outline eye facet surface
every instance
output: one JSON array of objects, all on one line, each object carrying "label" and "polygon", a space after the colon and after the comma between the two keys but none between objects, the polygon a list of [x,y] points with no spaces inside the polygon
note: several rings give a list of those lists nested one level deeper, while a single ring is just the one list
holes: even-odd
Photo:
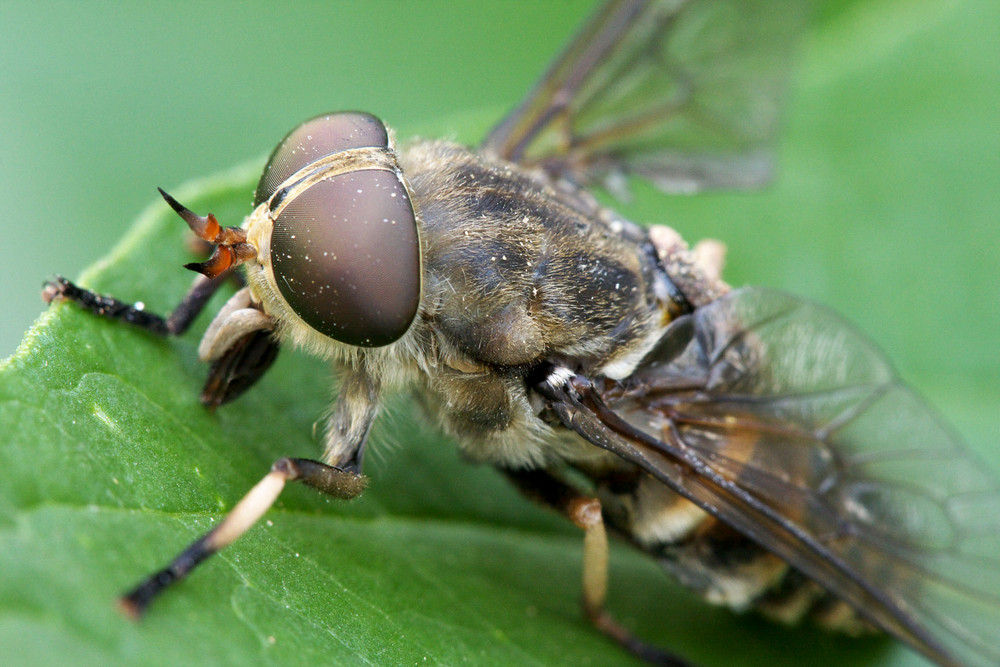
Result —
[{"label": "eye facet surface", "polygon": [[277,287],[289,305],[309,326],[332,338],[353,345],[371,347],[387,345],[403,335],[414,318],[419,304],[421,287],[420,249],[415,218],[406,188],[394,172],[376,169],[365,169],[340,174],[314,184],[291,201],[274,220],[271,242],[271,262]]},{"label": "eye facet surface", "polygon": [[254,207],[268,200],[286,179],[302,168],[325,156],[348,149],[373,146],[387,147],[389,142],[386,128],[378,118],[368,113],[356,112],[342,112],[315,117],[299,125],[280,142],[269,158],[255,192]]}]

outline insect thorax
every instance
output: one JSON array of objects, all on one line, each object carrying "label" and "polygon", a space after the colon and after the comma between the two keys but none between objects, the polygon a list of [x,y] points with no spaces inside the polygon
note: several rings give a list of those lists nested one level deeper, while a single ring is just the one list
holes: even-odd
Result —
[{"label": "insect thorax", "polygon": [[[623,377],[660,336],[668,321],[663,284],[665,275],[643,229],[615,217],[580,190],[554,184],[544,176],[445,142],[419,142],[407,148],[399,159],[410,184],[422,231],[425,291],[416,326],[427,354],[426,393],[444,427],[462,441],[470,457],[511,465],[538,464],[567,453],[546,435],[548,427],[536,418],[537,406],[531,406],[523,378],[542,361],[555,361],[587,373]],[[589,456],[594,447],[580,444],[580,449]]]}]

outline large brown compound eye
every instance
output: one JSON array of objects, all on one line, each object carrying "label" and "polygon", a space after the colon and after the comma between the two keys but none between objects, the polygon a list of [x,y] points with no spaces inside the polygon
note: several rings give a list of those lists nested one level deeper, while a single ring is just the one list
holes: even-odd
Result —
[{"label": "large brown compound eye", "polygon": [[348,149],[366,147],[387,147],[389,142],[386,128],[378,118],[370,114],[361,112],[338,112],[315,117],[303,123],[289,133],[274,150],[268,160],[254,195],[254,208],[268,200],[287,179],[301,169],[326,156]]},{"label": "large brown compound eye", "polygon": [[271,239],[270,258],[277,287],[291,308],[310,326],[324,335],[351,345],[370,347],[387,345],[401,337],[414,319],[419,304],[421,285],[420,251],[415,217],[406,188],[394,171],[365,169],[340,174],[315,183],[288,203],[274,221]]}]

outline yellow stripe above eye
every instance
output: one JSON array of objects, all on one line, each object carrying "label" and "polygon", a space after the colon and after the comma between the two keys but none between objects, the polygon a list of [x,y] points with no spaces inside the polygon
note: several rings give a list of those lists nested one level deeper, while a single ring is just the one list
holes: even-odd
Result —
[{"label": "yellow stripe above eye", "polygon": [[273,217],[278,217],[287,205],[299,195],[317,182],[339,175],[355,171],[370,170],[381,170],[390,171],[399,175],[400,171],[395,151],[388,147],[362,147],[340,151],[323,157],[303,167],[282,182],[268,200],[267,206]]}]

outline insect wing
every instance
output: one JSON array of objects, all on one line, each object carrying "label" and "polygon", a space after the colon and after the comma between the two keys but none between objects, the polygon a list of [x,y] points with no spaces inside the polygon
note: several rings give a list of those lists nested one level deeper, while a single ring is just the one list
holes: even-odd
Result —
[{"label": "insect wing", "polygon": [[499,156],[528,165],[537,165],[580,182],[614,184],[614,177],[630,172],[643,177],[665,192],[690,192],[706,188],[755,188],[767,181],[772,173],[772,153],[794,45],[807,17],[808,2],[785,3],[774,0],[683,0],[644,2],[618,0],[607,3],[593,16],[520,105],[488,135],[482,148]]},{"label": "insect wing", "polygon": [[942,664],[991,665],[1000,663],[1000,485],[995,477],[964,447],[921,399],[899,382],[888,363],[874,345],[831,311],[781,293],[750,287],[735,291],[673,324],[661,344],[622,385],[606,384],[599,409],[563,405],[561,418],[594,443],[615,451],[778,555],[863,612],[877,624]]}]

